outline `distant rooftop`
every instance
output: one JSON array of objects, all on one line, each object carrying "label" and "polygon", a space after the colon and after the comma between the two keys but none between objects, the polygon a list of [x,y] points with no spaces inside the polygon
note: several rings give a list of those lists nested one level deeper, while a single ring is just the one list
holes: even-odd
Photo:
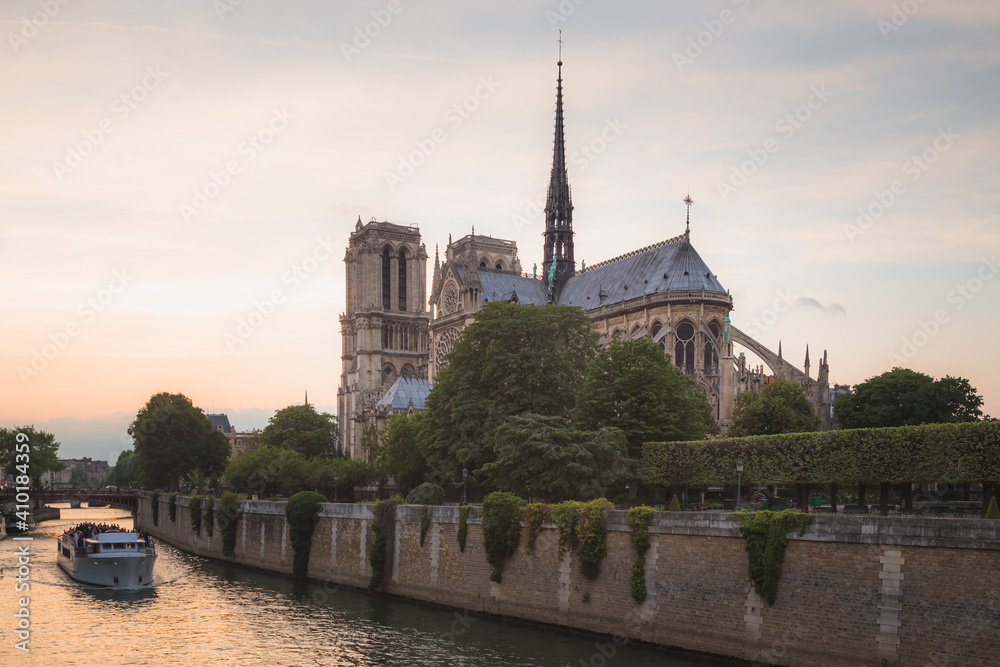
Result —
[{"label": "distant rooftop", "polygon": [[213,430],[221,430],[222,432],[227,434],[232,432],[232,427],[226,414],[207,414],[207,416],[212,423]]}]

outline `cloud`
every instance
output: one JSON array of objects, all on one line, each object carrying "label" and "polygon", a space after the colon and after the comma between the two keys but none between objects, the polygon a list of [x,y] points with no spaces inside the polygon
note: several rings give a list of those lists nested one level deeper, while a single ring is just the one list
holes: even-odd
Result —
[{"label": "cloud", "polygon": [[846,315],[846,310],[841,304],[833,302],[826,306],[825,306],[819,301],[810,297],[798,297],[795,302],[795,305],[816,308],[832,315]]}]

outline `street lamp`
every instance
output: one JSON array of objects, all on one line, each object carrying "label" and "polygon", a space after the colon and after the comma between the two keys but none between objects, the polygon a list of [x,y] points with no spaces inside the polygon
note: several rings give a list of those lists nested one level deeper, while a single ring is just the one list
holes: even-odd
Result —
[{"label": "street lamp", "polygon": [[736,465],[738,480],[736,507],[738,512],[741,508],[741,481],[742,473],[744,468],[744,464],[742,460],[737,460]]},{"label": "street lamp", "polygon": [[467,468],[463,468],[462,472],[463,480],[463,493],[461,505],[467,505],[467,483],[469,472]]}]

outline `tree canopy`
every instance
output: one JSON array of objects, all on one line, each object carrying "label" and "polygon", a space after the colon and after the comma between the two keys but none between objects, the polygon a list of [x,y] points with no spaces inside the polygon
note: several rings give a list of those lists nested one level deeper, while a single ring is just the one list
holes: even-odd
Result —
[{"label": "tree canopy", "polygon": [[392,477],[400,489],[401,493],[406,494],[412,489],[426,481],[429,470],[426,453],[428,445],[428,412],[418,412],[411,415],[394,415],[389,418],[388,426],[381,436],[379,444],[373,453],[376,473],[385,478]]},{"label": "tree canopy", "polygon": [[463,466],[474,471],[493,459],[491,444],[493,434],[509,417],[526,413],[565,418],[569,416],[588,363],[595,353],[597,337],[588,318],[580,308],[554,305],[538,306],[493,302],[484,304],[477,313],[475,321],[462,331],[448,357],[448,365],[439,371],[427,400],[430,444],[429,459],[431,467],[453,481],[460,481]]},{"label": "tree canopy", "polygon": [[0,464],[6,473],[15,477],[27,474],[34,486],[39,487],[41,475],[46,472],[57,472],[65,468],[58,460],[58,450],[60,443],[56,441],[53,434],[35,429],[34,426],[20,426],[12,428],[0,428]]},{"label": "tree canopy", "polygon": [[590,361],[573,412],[574,425],[583,429],[614,427],[623,430],[631,452],[637,457],[643,441],[697,440],[704,438],[709,426],[705,421],[706,414],[711,425],[711,410],[703,391],[666,357],[660,347],[648,338],[628,341],[613,341]]},{"label": "tree canopy", "polygon": [[738,394],[733,416],[733,422],[727,434],[732,437],[789,433],[813,432],[819,430],[822,420],[800,386],[787,380],[777,379],[759,391],[745,391]]},{"label": "tree canopy", "polygon": [[201,409],[195,407],[185,395],[162,392],[152,396],[138,412],[127,431],[133,437],[139,479],[146,488],[160,487],[178,489],[182,478],[195,471],[204,476],[216,476],[222,472],[230,453],[229,443],[222,433],[214,430],[210,421]]},{"label": "tree canopy", "polygon": [[108,485],[114,485],[120,487],[127,487],[139,482],[139,477],[136,458],[134,450],[127,450],[120,453],[117,460],[108,472],[104,482]]},{"label": "tree canopy", "polygon": [[853,393],[840,395],[834,403],[834,411],[839,426],[846,429],[890,427],[938,423],[953,423],[975,421],[982,418],[982,398],[966,379],[948,376],[935,381],[931,376],[911,370],[897,367],[878,376],[873,377],[855,386]]},{"label": "tree canopy", "polygon": [[366,463],[342,457],[335,458],[323,457],[307,458],[296,451],[267,444],[262,444],[256,448],[234,457],[227,466],[224,473],[225,485],[228,490],[262,497],[282,496],[289,497],[303,490],[316,490],[328,497],[346,500],[351,497],[354,487],[368,483],[371,479],[370,468]]},{"label": "tree canopy", "polygon": [[496,460],[483,466],[482,475],[486,483],[498,489],[531,496],[550,502],[577,499],[587,500],[603,496],[610,489],[622,490],[633,473],[632,462],[628,460],[625,434],[617,428],[602,428],[596,431],[587,431],[572,427],[563,418],[526,414],[512,417],[497,430],[492,442]]},{"label": "tree canopy", "polygon": [[328,413],[318,413],[313,406],[307,404],[289,406],[276,412],[269,420],[269,425],[262,430],[260,438],[261,443],[296,451],[306,457],[329,456],[339,455],[339,429],[335,416]]}]

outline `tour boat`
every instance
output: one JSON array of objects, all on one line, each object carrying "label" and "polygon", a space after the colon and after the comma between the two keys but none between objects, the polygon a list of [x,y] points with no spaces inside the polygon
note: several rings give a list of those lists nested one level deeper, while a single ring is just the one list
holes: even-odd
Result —
[{"label": "tour boat", "polygon": [[70,532],[63,534],[58,541],[58,563],[70,577],[83,583],[111,587],[139,587],[151,584],[153,566],[156,556],[153,541],[140,538],[136,532],[107,531],[98,533],[88,538],[76,537]]}]

